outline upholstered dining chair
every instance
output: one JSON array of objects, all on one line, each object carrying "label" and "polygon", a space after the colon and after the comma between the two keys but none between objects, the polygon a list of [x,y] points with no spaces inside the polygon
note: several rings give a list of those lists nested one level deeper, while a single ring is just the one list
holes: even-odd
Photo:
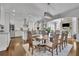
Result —
[{"label": "upholstered dining chair", "polygon": [[55,34],[53,37],[53,41],[48,43],[47,45],[46,43],[46,47],[50,49],[48,49],[52,54],[53,57],[53,53],[54,49],[56,49],[56,53],[58,56],[58,42],[59,34]]},{"label": "upholstered dining chair", "polygon": [[35,47],[39,44],[35,44],[37,43],[33,41],[32,36],[32,34],[29,30],[28,32],[27,39],[27,43],[29,43],[29,51],[33,50],[32,51],[32,56],[34,51]]},{"label": "upholstered dining chair", "polygon": [[64,34],[65,36],[63,43],[64,41],[64,47],[67,46],[67,45],[68,33],[66,30]]},{"label": "upholstered dining chair", "polygon": [[67,31],[63,32],[62,31],[61,37],[58,41],[59,47],[60,53],[61,51],[61,47],[62,49],[67,45],[67,41],[68,33]]},{"label": "upholstered dining chair", "polygon": [[64,32],[62,32],[61,36],[62,37],[58,39],[58,46],[61,53],[61,47],[63,50],[63,46],[64,36]]}]

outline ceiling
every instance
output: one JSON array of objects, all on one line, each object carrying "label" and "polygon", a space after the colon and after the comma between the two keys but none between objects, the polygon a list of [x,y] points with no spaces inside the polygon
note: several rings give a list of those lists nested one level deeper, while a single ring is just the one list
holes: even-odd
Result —
[{"label": "ceiling", "polygon": [[50,3],[50,5],[47,4],[49,3],[1,3],[0,5],[3,6],[6,13],[9,13],[13,15],[14,13],[15,19],[19,20],[23,20],[25,18],[29,19],[30,21],[34,21],[32,20],[36,21],[44,18],[44,12],[48,12],[52,15],[56,17],[55,15],[58,15],[70,10],[71,10],[79,6],[79,4],[77,3]]}]

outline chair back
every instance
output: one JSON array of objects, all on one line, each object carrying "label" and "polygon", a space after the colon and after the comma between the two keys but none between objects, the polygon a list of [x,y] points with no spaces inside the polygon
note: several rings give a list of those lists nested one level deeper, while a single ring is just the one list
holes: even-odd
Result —
[{"label": "chair back", "polygon": [[59,34],[55,34],[53,41],[54,46],[55,45],[58,45],[58,42]]},{"label": "chair back", "polygon": [[32,37],[32,33],[29,31],[28,32],[27,39],[27,43],[29,43],[29,47],[33,47]]},{"label": "chair back", "polygon": [[63,33],[65,32],[62,32],[60,42],[63,42],[65,34]]},{"label": "chair back", "polygon": [[65,33],[65,40],[67,40],[68,34],[67,30]]}]

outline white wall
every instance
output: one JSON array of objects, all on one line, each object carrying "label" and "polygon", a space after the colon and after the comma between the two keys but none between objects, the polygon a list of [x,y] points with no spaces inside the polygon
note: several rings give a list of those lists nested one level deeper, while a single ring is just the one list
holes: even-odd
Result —
[{"label": "white wall", "polygon": [[15,30],[20,30],[23,26],[24,22],[23,24],[24,20],[23,19],[19,20],[21,19],[15,19],[14,23],[15,25]]}]

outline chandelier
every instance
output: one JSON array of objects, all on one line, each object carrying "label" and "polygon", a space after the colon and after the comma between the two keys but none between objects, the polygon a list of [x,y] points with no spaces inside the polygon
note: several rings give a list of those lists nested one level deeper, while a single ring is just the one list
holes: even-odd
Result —
[{"label": "chandelier", "polygon": [[48,8],[49,10],[50,4],[51,3],[47,3],[47,7],[45,12],[44,13],[44,17],[47,19],[52,19],[53,17],[51,13],[50,15]]},{"label": "chandelier", "polygon": [[24,25],[22,26],[27,27],[28,27],[28,23],[26,23],[27,21],[25,17],[24,21]]}]

